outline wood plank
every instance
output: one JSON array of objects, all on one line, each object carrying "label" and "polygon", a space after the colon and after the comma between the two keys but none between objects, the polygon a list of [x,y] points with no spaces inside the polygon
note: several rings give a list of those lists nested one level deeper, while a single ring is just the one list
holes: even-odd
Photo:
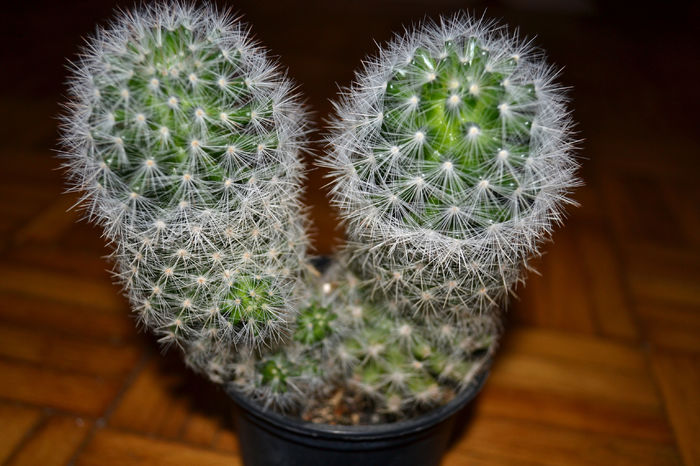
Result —
[{"label": "wood plank", "polygon": [[658,272],[654,275],[650,275],[638,273],[630,273],[629,279],[633,296],[637,302],[643,302],[647,300],[651,300],[658,301],[663,300],[673,304],[684,306],[689,306],[700,307],[700,277],[695,276],[678,278],[670,276]]},{"label": "wood plank", "polygon": [[548,360],[525,355],[502,357],[498,362],[491,377],[496,384],[502,384],[518,388],[535,390],[539,388],[564,396],[575,396],[588,399],[602,399],[607,402],[614,402],[622,404],[639,405],[646,407],[653,406],[657,402],[656,393],[649,377],[644,374],[621,374],[584,365],[575,366],[569,363],[553,360]]},{"label": "wood plank", "polygon": [[19,229],[49,204],[56,198],[57,191],[53,189],[38,189],[32,184],[25,181],[23,176],[13,178],[5,169],[7,165],[3,164],[5,178],[0,188],[0,228],[3,232],[4,242],[11,243],[9,234]]},{"label": "wood plank", "polygon": [[122,397],[120,402],[109,421],[110,426],[168,438],[179,438],[187,422],[189,406],[189,399],[187,392],[183,392],[183,374],[185,370],[182,366],[171,371],[163,370],[163,363],[158,357],[154,357],[141,371]]},{"label": "wood plank", "polygon": [[662,181],[662,190],[661,194],[664,198],[665,204],[672,213],[686,238],[689,244],[695,245],[696,247],[700,245],[700,215],[698,209],[700,202],[700,198],[697,187],[694,183],[687,183],[683,184],[666,181]]},{"label": "wood plank", "polygon": [[628,280],[632,295],[637,304],[642,304],[648,300],[661,301],[674,305],[689,306],[700,308],[700,250],[684,248],[672,243],[660,245],[639,245],[625,251],[625,260],[628,271]]},{"label": "wood plank", "polygon": [[569,227],[554,234],[554,244],[548,251],[545,260],[550,262],[549,273],[545,278],[550,282],[550,299],[551,313],[547,322],[542,322],[542,326],[593,334],[596,330],[593,318],[593,307],[589,291],[584,279],[585,273],[583,265],[579,259],[581,255],[575,240],[576,224],[572,221]]},{"label": "wood plank", "polygon": [[29,222],[21,227],[15,234],[14,240],[16,244],[33,243],[45,243],[57,239],[72,227],[73,223],[79,219],[82,215],[75,209],[70,208],[74,206],[78,199],[78,195],[61,195],[55,200],[31,218]]},{"label": "wood plank", "polygon": [[128,309],[128,303],[120,294],[119,288],[111,283],[107,277],[96,277],[89,280],[68,276],[58,273],[2,262],[0,266],[0,292],[4,293],[11,292],[47,299],[58,302],[93,308],[101,311],[121,313]]},{"label": "wood plank", "polygon": [[142,349],[132,345],[89,342],[57,336],[49,332],[32,331],[0,323],[0,355],[6,357],[60,370],[104,376],[123,376],[128,373],[138,360]]},{"label": "wood plank", "polygon": [[[55,197],[63,190],[63,182],[61,174],[58,170],[60,162],[52,151],[44,145],[32,147],[28,146],[33,142],[30,137],[23,145],[13,148],[4,145],[4,153],[13,155],[3,159],[3,168],[7,178],[7,184],[20,189],[24,189],[24,194],[31,195],[28,191],[33,190],[37,194],[47,194]],[[50,122],[45,128],[51,139],[51,146],[53,146],[54,131]],[[45,106],[33,108],[33,111],[45,115],[49,109]],[[29,106],[25,99],[24,103],[17,101],[14,105],[25,111]],[[11,104],[8,99],[3,98],[3,105],[7,112],[5,105]],[[21,136],[21,130],[12,136]],[[25,180],[32,180],[30,185]],[[31,136],[37,136],[32,131]],[[16,120],[11,123],[20,121]]]},{"label": "wood plank", "polygon": [[109,403],[116,395],[120,386],[120,381],[113,379],[107,379],[79,374],[70,374],[52,369],[35,367],[20,363],[0,359],[0,374],[2,374],[2,383],[0,383],[0,398],[15,400],[37,405],[51,407],[76,413],[90,415],[96,417],[103,414]]},{"label": "wood plank", "polygon": [[106,254],[110,251],[105,247],[105,242],[101,235],[101,229],[85,221],[81,221],[73,225],[69,232],[57,240],[55,244],[68,249],[82,249],[93,251],[104,251],[99,254]]},{"label": "wood plank", "polygon": [[13,231],[20,227],[27,219],[26,216],[26,212],[16,213],[8,212],[7,209],[0,207],[0,248],[5,249],[7,244],[10,244]]},{"label": "wood plank", "polygon": [[[42,190],[30,185],[23,180],[11,182],[4,181],[0,189],[0,211],[4,215],[9,215],[25,222],[47,205],[56,197],[56,192],[52,190]],[[19,198],[22,202],[17,202]]]},{"label": "wood plank", "polygon": [[200,446],[210,448],[214,445],[215,439],[220,427],[219,419],[208,415],[202,412],[195,411],[189,417],[183,431],[182,438],[187,442]]},{"label": "wood plank", "polygon": [[226,426],[217,433],[214,443],[214,448],[218,450],[234,453],[240,452],[240,447],[239,443],[238,438],[232,426]]},{"label": "wood plank", "polygon": [[119,313],[111,312],[103,312],[99,309],[88,306],[83,307],[67,303],[58,303],[46,298],[39,298],[34,296],[7,292],[2,294],[3,305],[0,309],[0,320],[13,325],[84,338],[90,338],[104,341],[119,342],[136,338],[138,332],[134,320],[126,309]]},{"label": "wood plank", "polygon": [[646,359],[637,346],[623,342],[619,342],[573,333],[568,333],[538,328],[515,328],[505,334],[501,344],[500,354],[528,355],[546,359],[558,360],[562,362],[593,367],[600,367],[604,370],[643,372],[647,367]]},{"label": "wood plank", "polygon": [[599,434],[526,421],[475,414],[467,430],[446,456],[443,462],[444,466],[467,464],[520,465],[636,465],[667,465],[682,464],[674,445],[605,434]]},{"label": "wood plank", "polygon": [[638,327],[633,313],[630,307],[629,297],[625,294],[626,286],[623,280],[623,270],[612,244],[604,223],[599,221],[594,223],[590,221],[584,225],[577,225],[576,238],[580,253],[580,259],[585,266],[586,276],[589,285],[588,289],[593,303],[592,308],[599,334],[627,340],[638,340],[640,336]]},{"label": "wood plank", "polygon": [[578,395],[556,393],[545,386],[534,388],[525,388],[513,387],[508,384],[487,382],[485,388],[479,395],[474,409],[489,416],[509,418],[535,422],[542,422],[553,426],[608,435],[617,435],[666,443],[673,443],[673,431],[663,411],[655,407],[647,408],[636,406],[628,406],[617,403]]},{"label": "wood plank", "polygon": [[[651,178],[659,182],[668,181],[685,184],[692,186],[695,181],[693,171],[686,170],[687,166],[682,163],[660,163],[658,154],[663,153],[667,148],[666,143],[653,133],[649,135],[640,133],[636,134],[620,134],[619,128],[607,123],[610,128],[599,128],[606,132],[595,142],[591,139],[586,142],[599,147],[588,162],[584,164],[584,169],[592,165],[596,168],[596,175],[603,175],[611,174],[620,175],[628,175],[638,179],[646,179]],[[679,134],[676,148],[681,150],[674,154],[678,162],[689,156],[693,157],[696,152],[697,141]],[[601,118],[598,123],[605,124]],[[685,161],[691,162],[692,158]],[[687,153],[687,156],[679,152]]]},{"label": "wood plank", "polygon": [[577,334],[565,334],[558,332],[539,330],[514,330],[507,334],[501,352],[497,357],[489,380],[490,384],[525,390],[540,390],[557,395],[592,401],[598,400],[621,405],[661,411],[661,405],[656,393],[654,383],[642,354],[631,347]]},{"label": "wood plank", "polygon": [[541,327],[592,334],[596,331],[593,315],[593,304],[584,278],[586,273],[579,258],[580,254],[574,236],[574,229],[559,232],[555,235],[553,244],[548,245],[543,256],[533,261],[532,265],[539,274],[533,273],[529,274],[525,288],[519,292],[521,299],[515,307],[516,321]]},{"label": "wood plank", "polygon": [[515,322],[530,325],[536,325],[541,322],[546,322],[548,313],[550,307],[548,303],[548,283],[545,277],[548,273],[547,263],[545,262],[543,257],[534,257],[530,262],[531,271],[529,271],[524,285],[520,285],[517,289],[517,297],[509,303],[508,317]]},{"label": "wood plank", "polygon": [[32,244],[20,246],[13,245],[12,250],[6,252],[4,258],[7,262],[24,266],[39,268],[55,272],[59,272],[76,277],[102,277],[111,278],[109,271],[112,265],[103,257],[109,253],[106,247],[94,250],[85,247],[75,248],[70,248],[63,245],[53,244]]},{"label": "wood plank", "polygon": [[48,418],[34,434],[23,444],[21,449],[12,458],[7,466],[31,466],[40,465],[44,466],[63,465],[69,461],[86,437],[92,425],[92,421],[65,415],[55,415]]},{"label": "wood plank", "polygon": [[128,464],[135,466],[141,465],[148,466],[154,465],[167,466],[195,465],[208,466],[224,465],[229,466],[242,465],[242,461],[238,455],[196,448],[179,443],[160,440],[123,432],[109,428],[99,430],[77,459],[77,466],[104,466]]},{"label": "wood plank", "polygon": [[0,463],[5,464],[6,461],[19,444],[38,423],[42,416],[41,409],[22,406],[16,404],[4,402],[0,402]]},{"label": "wood plank", "polygon": [[687,244],[685,237],[682,233],[675,217],[670,213],[662,196],[657,195],[662,188],[657,179],[649,175],[643,175],[606,169],[598,174],[602,184],[602,194],[608,201],[606,205],[609,219],[620,243],[637,244]]},{"label": "wood plank", "polygon": [[569,216],[574,217],[580,223],[586,223],[590,221],[598,221],[604,217],[604,211],[599,194],[600,188],[596,180],[592,180],[590,176],[583,174],[585,184],[575,189],[573,196],[574,200],[580,204],[576,207],[569,207]]},{"label": "wood plank", "polygon": [[685,270],[689,271],[693,277],[700,272],[700,250],[692,248],[681,247],[682,245],[671,243],[659,243],[657,244],[622,244],[622,250],[625,254],[625,263],[628,268],[633,271],[639,271],[646,274],[650,274],[655,271],[664,272],[676,270],[681,272]]},{"label": "wood plank", "polygon": [[658,352],[652,355],[652,361],[655,375],[660,386],[665,404],[678,441],[683,458],[686,464],[691,465],[700,464],[700,354],[688,355],[676,353]]},{"label": "wood plank", "polygon": [[[26,182],[27,174],[20,174],[14,178],[7,178],[0,187],[0,208],[6,208],[20,213],[22,207],[40,207],[45,206],[55,198],[59,191],[53,188],[39,189],[34,185]],[[30,210],[27,214],[35,213]]]},{"label": "wood plank", "polygon": [[637,304],[636,311],[642,324],[646,338],[655,348],[671,349],[688,352],[700,353],[700,309],[696,306],[689,306],[648,299]]},{"label": "wood plank", "polygon": [[226,438],[226,432],[233,431],[232,402],[220,388],[185,368],[176,352],[171,352],[165,358],[155,357],[144,367],[124,394],[119,404],[111,416],[109,422],[110,427],[171,439],[177,439],[194,445],[215,448],[221,440],[223,450],[233,451],[234,443]]},{"label": "wood plank", "polygon": [[630,286],[633,296],[637,302],[644,302],[648,300],[663,301],[684,306],[693,306],[700,309],[700,275],[687,269],[678,269],[670,265],[651,274],[637,270],[631,270],[629,277]]}]

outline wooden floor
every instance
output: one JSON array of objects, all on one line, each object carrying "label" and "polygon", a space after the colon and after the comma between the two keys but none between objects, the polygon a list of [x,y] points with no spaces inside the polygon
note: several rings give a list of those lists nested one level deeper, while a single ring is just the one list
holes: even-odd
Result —
[{"label": "wooden floor", "polygon": [[[507,335],[485,388],[475,401],[466,424],[443,461],[445,465],[700,464],[700,170],[697,126],[686,118],[699,90],[690,80],[698,72],[673,32],[644,39],[610,21],[582,16],[557,16],[558,21],[496,7],[492,15],[503,13],[541,35],[540,44],[548,48],[557,62],[567,64],[563,79],[574,86],[575,117],[581,122],[584,187],[575,194],[583,206],[574,210],[537,265],[541,276],[533,275],[510,310]],[[99,232],[78,220],[76,212],[65,212],[75,198],[61,194],[61,178],[50,150],[55,140],[56,89],[47,77],[17,83],[18,92],[0,92],[0,151],[3,173],[0,183],[0,461],[11,465],[240,464],[239,449],[227,398],[215,387],[186,371],[175,352],[162,357],[152,338],[136,331],[127,304],[110,280]],[[311,12],[309,23],[323,13],[341,26],[327,42],[292,37],[265,24],[282,24],[287,13],[293,21],[303,21],[301,12],[272,11],[252,2],[239,2],[265,42],[282,55],[322,118],[335,81],[346,82],[360,57],[373,46],[369,37],[384,39],[396,21],[422,17],[421,6],[392,21],[389,10],[367,20],[367,39],[355,49],[340,40],[350,20],[339,13]],[[319,192],[320,176],[311,177],[309,197],[320,234],[316,245],[327,253],[334,220]],[[46,63],[59,63],[76,38],[57,36]],[[340,58],[326,49],[343,42],[348,53]],[[88,30],[94,18],[83,18],[75,34]],[[27,59],[18,57],[13,64],[30,68]],[[55,67],[51,80],[59,81],[61,70]],[[52,19],[43,19],[40,26],[51,28]],[[93,6],[92,14],[98,17],[105,12]]]}]

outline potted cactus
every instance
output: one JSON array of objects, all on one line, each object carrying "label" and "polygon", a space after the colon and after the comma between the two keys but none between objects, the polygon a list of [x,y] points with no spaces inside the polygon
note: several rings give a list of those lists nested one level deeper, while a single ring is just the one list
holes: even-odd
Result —
[{"label": "potted cactus", "polygon": [[300,197],[305,179],[301,155],[310,137],[306,111],[292,84],[240,21],[213,9],[176,3],[150,5],[120,16],[109,28],[97,30],[72,68],[62,127],[62,155],[71,187],[79,192],[88,218],[102,226],[113,253],[114,270],[140,322],[158,336],[163,345],[180,347],[188,366],[222,385],[236,402],[243,455],[247,464],[437,464],[445,447],[455,413],[471,399],[482,385],[498,340],[502,307],[540,245],[561,220],[569,191],[576,185],[570,118],[561,89],[553,81],[556,74],[530,46],[497,25],[462,14],[422,24],[388,44],[357,73],[355,82],[341,93],[327,134],[328,150],[318,163],[330,169],[330,193],[346,227],[347,244],[329,266],[321,267],[307,256],[307,221]]}]

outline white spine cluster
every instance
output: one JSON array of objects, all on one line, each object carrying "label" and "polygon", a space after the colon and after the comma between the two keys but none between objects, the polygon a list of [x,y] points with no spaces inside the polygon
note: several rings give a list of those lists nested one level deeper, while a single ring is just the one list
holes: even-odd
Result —
[{"label": "white spine cluster", "polygon": [[406,419],[448,402],[458,393],[474,386],[478,376],[488,369],[501,331],[499,313],[492,313],[471,317],[454,324],[431,319],[402,316],[395,309],[394,303],[384,300],[370,301],[360,279],[350,272],[337,276],[334,307],[338,316],[335,326],[338,339],[327,352],[326,372],[337,373],[336,379],[343,380],[349,391],[357,393],[369,402],[378,418],[384,421]]},{"label": "white spine cluster", "polygon": [[259,346],[280,339],[296,315],[297,297],[304,288],[299,280],[307,244],[305,215],[300,201],[304,176],[300,156],[307,132],[306,114],[289,80],[261,47],[252,41],[246,25],[211,6],[199,7],[176,2],[143,6],[136,11],[124,13],[89,40],[73,69],[62,129],[63,155],[72,189],[83,193],[81,202],[91,220],[103,227],[106,240],[114,246],[115,271],[142,323],[160,335],[163,342],[186,346],[195,341],[215,351],[242,345]]},{"label": "white spine cluster", "polygon": [[428,22],[395,39],[364,64],[353,85],[345,90],[337,104],[329,140],[330,150],[322,164],[331,169],[333,200],[347,226],[349,262],[366,279],[366,283],[411,314],[458,320],[499,307],[521,277],[523,267],[562,218],[570,190],[578,184],[570,118],[562,88],[554,82],[557,72],[545,63],[541,55],[500,26],[461,14],[434,23]]},{"label": "white spine cluster", "polygon": [[302,414],[310,405],[326,407],[335,394],[354,399],[357,406],[365,406],[373,413],[371,422],[388,422],[412,417],[449,401],[458,393],[473,386],[491,361],[500,331],[500,316],[489,314],[472,318],[457,325],[398,316],[387,301],[372,302],[357,277],[338,263],[316,281],[310,290],[309,304],[301,310],[293,338],[276,350],[253,353],[212,351],[205,345],[192,344],[186,351],[188,364],[198,368],[206,360],[209,377],[214,381],[242,393],[264,407],[287,413]]}]

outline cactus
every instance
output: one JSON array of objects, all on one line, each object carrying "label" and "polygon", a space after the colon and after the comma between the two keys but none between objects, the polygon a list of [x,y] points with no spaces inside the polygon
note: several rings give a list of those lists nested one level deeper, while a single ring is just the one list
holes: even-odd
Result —
[{"label": "cactus", "polygon": [[264,407],[287,413],[299,413],[303,405],[330,389],[336,375],[332,367],[327,366],[326,359],[328,350],[336,345],[340,334],[333,324],[338,314],[333,300],[318,282],[309,288],[311,293],[305,300],[306,304],[297,315],[295,330],[289,340],[274,348],[249,348],[248,352],[230,348],[226,349],[211,346],[205,341],[192,341],[185,352],[187,364],[194,369],[205,373],[213,381],[243,394]]},{"label": "cactus", "polygon": [[[211,8],[164,2],[121,14],[109,28],[98,30],[74,65],[62,128],[63,158],[72,190],[79,191],[87,217],[103,228],[106,240],[113,248],[114,270],[142,324],[159,335],[162,344],[180,346],[189,367],[271,409],[331,423],[388,422],[412,417],[445,403],[470,386],[489,363],[500,333],[500,310],[534,253],[562,218],[570,190],[577,185],[572,124],[555,70],[545,64],[540,54],[501,27],[463,15],[424,24],[392,42],[357,75],[357,82],[343,93],[332,122],[329,152],[321,162],[335,178],[330,192],[347,226],[348,244],[328,273],[314,279],[308,266],[305,210],[300,203],[304,173],[300,158],[308,130],[305,111],[289,80],[251,39],[244,24]],[[324,417],[339,401],[365,416]]]},{"label": "cactus", "polygon": [[370,299],[366,288],[358,278],[348,271],[345,276],[339,278],[336,305],[342,335],[330,352],[330,367],[346,368],[342,376],[350,390],[356,392],[366,400],[377,417],[385,422],[412,417],[449,401],[458,393],[475,383],[475,376],[485,370],[495,349],[500,330],[500,315],[487,314],[466,320],[457,325],[401,315],[391,301]]},{"label": "cactus", "polygon": [[[412,417],[447,402],[475,382],[475,376],[485,370],[495,349],[500,329],[499,316],[487,315],[473,318],[461,325],[437,324],[401,316],[385,301],[371,301],[359,279],[338,261],[326,274],[316,280],[306,301],[308,305],[298,314],[296,329],[292,340],[275,350],[248,352],[234,351],[224,352],[196,343],[186,351],[188,364],[195,368],[202,367],[207,360],[209,378],[244,394],[267,408],[307,417],[314,417],[313,408],[326,405],[339,393],[346,399],[354,399],[353,404],[364,406],[373,422],[389,422]],[[327,422],[344,422],[333,418],[323,420]]]},{"label": "cactus", "polygon": [[347,226],[349,261],[370,287],[412,314],[457,321],[499,308],[520,278],[528,260],[562,217],[570,189],[577,185],[570,116],[560,87],[553,82],[557,71],[545,64],[540,54],[501,27],[461,14],[435,23],[427,22],[411,33],[396,38],[367,64],[338,103],[329,142],[332,149],[322,164],[331,168],[333,200]]},{"label": "cactus", "polygon": [[208,5],[202,8],[178,3],[146,6],[131,13],[122,13],[108,29],[101,29],[89,40],[75,66],[70,83],[70,96],[63,119],[63,157],[73,189],[83,192],[82,202],[89,218],[103,227],[106,239],[114,246],[115,271],[142,323],[160,335],[163,343],[184,346],[187,341],[207,339],[212,346],[259,345],[279,340],[294,319],[302,283],[300,277],[307,244],[304,213],[300,203],[303,175],[300,154],[307,128],[304,110],[290,83],[261,47],[252,42],[245,25]]}]

